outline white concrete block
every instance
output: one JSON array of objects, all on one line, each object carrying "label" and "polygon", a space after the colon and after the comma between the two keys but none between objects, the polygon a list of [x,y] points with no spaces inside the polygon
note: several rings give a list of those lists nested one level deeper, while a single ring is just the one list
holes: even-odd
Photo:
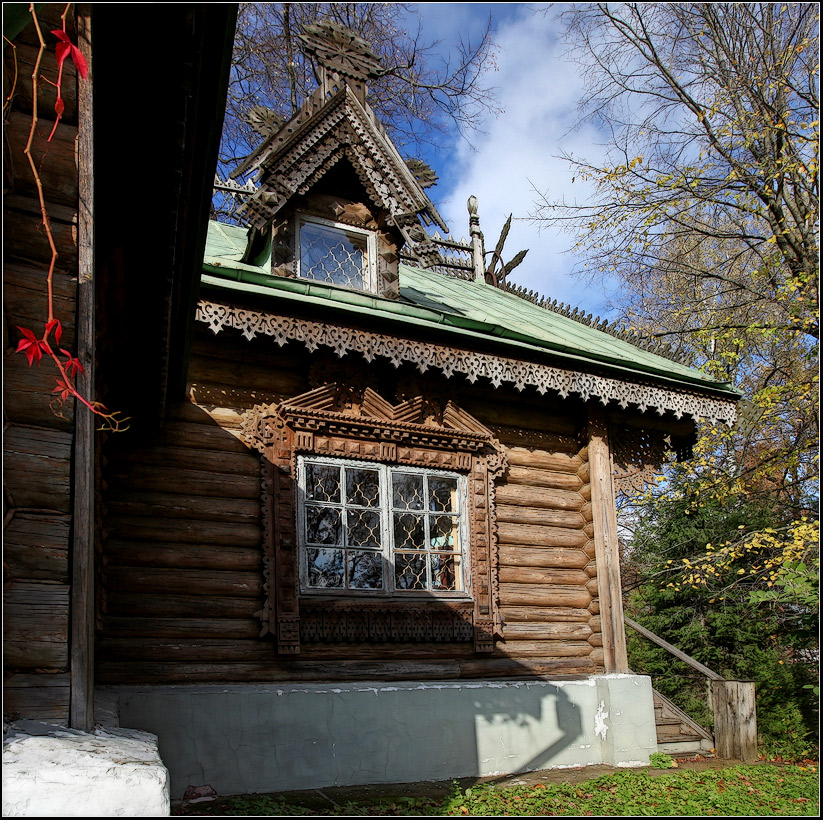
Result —
[{"label": "white concrete block", "polygon": [[98,729],[92,734],[29,721],[12,724],[4,734],[2,787],[2,811],[4,817],[154,817],[170,815],[169,782],[168,772],[160,758],[155,735],[126,729]]}]

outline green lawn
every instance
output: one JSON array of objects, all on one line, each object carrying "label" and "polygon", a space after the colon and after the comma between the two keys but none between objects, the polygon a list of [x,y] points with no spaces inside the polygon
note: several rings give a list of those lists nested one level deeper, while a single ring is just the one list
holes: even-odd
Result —
[{"label": "green lawn", "polygon": [[176,808],[174,814],[210,816],[292,816],[297,815],[342,816],[524,816],[545,815],[568,816],[684,816],[819,816],[818,764],[776,766],[778,765],[741,765],[703,771],[671,769],[653,774],[648,770],[626,770],[577,783],[542,783],[514,786],[484,785],[462,788],[456,782],[449,795],[441,798],[393,796],[361,802],[331,803],[318,795],[298,799],[281,795],[251,795],[222,798],[213,802]]}]

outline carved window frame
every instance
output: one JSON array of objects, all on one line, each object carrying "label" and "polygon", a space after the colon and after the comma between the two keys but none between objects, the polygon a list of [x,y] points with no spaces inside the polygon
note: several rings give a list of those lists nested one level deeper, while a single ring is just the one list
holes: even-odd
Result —
[{"label": "carved window frame", "polygon": [[[493,483],[506,469],[505,450],[488,429],[450,402],[445,406],[440,426],[420,417],[424,402],[419,398],[393,406],[368,387],[355,405],[341,408],[341,397],[351,392],[329,384],[279,404],[255,407],[244,415],[243,432],[247,441],[261,453],[265,602],[260,614],[263,625],[261,635],[272,634],[279,654],[299,655],[302,642],[404,642],[473,641],[477,653],[491,653],[502,630],[499,606],[497,533]],[[354,595],[322,596],[301,594],[299,572],[297,468],[299,456],[345,459],[452,472],[466,477],[468,538],[466,553],[471,596],[458,600],[431,596],[408,598],[393,596],[380,600]]]}]

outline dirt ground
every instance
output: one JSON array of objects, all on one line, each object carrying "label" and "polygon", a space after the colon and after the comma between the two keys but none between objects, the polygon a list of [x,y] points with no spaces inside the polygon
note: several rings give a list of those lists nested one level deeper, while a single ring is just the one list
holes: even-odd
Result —
[{"label": "dirt ground", "polygon": [[[276,794],[290,801],[320,809],[325,805],[344,805],[348,802],[367,803],[394,796],[443,798],[451,791],[452,780],[397,784],[383,784],[367,786],[330,787],[305,791],[282,792]],[[620,770],[603,764],[591,766],[557,769],[551,769],[505,776],[459,779],[464,789],[477,784],[524,785],[543,783],[576,783],[613,773]],[[677,768],[665,769],[647,768],[649,776],[665,776],[678,771],[717,769],[741,764],[740,760],[724,760],[699,755],[694,757],[677,759]],[[204,800],[200,802],[172,801],[172,815],[213,816],[219,813],[220,798],[229,796],[220,794],[213,800]]]}]

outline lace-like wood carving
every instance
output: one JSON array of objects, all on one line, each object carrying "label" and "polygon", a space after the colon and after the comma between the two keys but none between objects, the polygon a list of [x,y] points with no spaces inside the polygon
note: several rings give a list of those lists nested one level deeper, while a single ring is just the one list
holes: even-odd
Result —
[{"label": "lace-like wood carving", "polygon": [[[493,652],[494,636],[502,633],[497,575],[498,553],[494,506],[494,481],[508,469],[504,449],[481,423],[449,401],[444,409],[440,426],[431,426],[431,417],[422,417],[428,405],[420,396],[393,406],[368,386],[356,400],[336,384],[327,384],[279,404],[254,407],[243,416],[244,439],[262,454],[262,487],[265,563],[265,602],[261,614],[264,634],[273,633],[280,654],[298,654],[302,640],[401,640],[464,640],[468,621],[477,653]],[[469,487],[469,554],[472,582],[472,602],[361,600],[341,604],[299,597],[296,491],[297,456],[301,454],[331,456],[384,463],[443,469],[467,475]],[[339,609],[341,621],[332,624]]]},{"label": "lace-like wood carving", "polygon": [[662,415],[670,411],[678,418],[689,415],[696,421],[704,418],[713,423],[734,424],[737,409],[732,401],[646,384],[467,350],[450,346],[433,344],[330,324],[277,315],[201,300],[195,317],[217,333],[226,328],[238,329],[249,341],[258,334],[272,337],[281,346],[289,341],[300,341],[312,352],[322,346],[333,349],[340,358],[348,353],[361,353],[368,363],[380,355],[396,366],[408,362],[415,364],[421,373],[430,368],[439,369],[447,378],[456,373],[464,374],[472,383],[484,376],[496,387],[505,382],[520,390],[533,385],[541,394],[551,390],[564,398],[575,392],[585,400],[596,397],[605,405],[613,401],[623,408],[633,405],[643,412],[652,408]]}]

